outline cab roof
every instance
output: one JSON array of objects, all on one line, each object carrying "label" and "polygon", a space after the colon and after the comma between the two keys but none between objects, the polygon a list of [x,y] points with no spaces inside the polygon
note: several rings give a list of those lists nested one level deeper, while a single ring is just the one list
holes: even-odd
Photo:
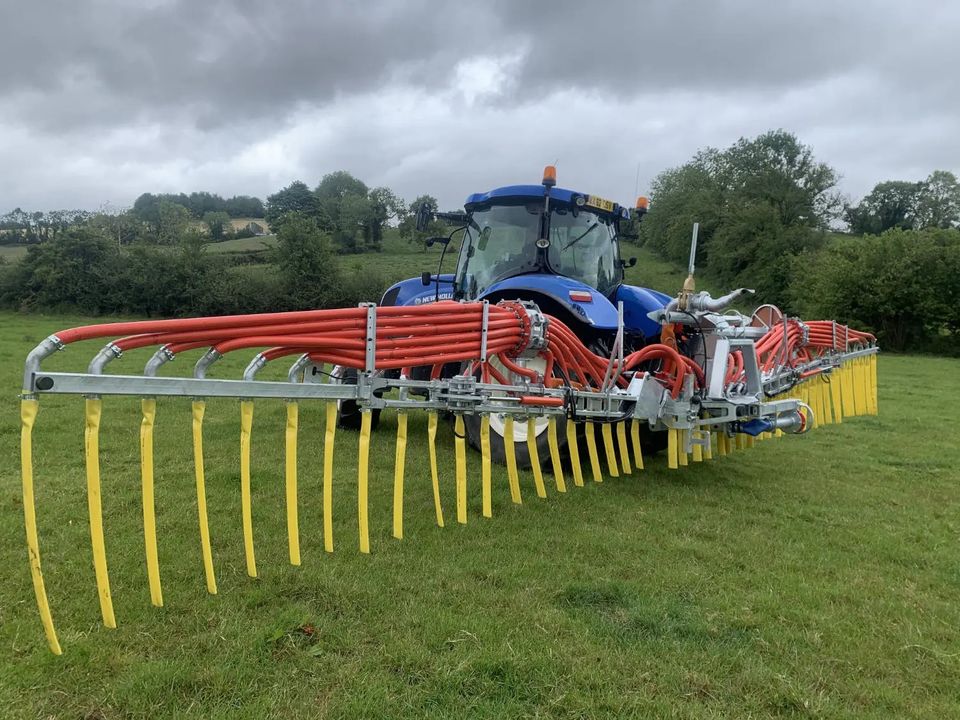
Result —
[{"label": "cab roof", "polygon": [[[469,212],[478,206],[490,203],[496,204],[497,200],[504,201],[514,199],[543,199],[546,188],[542,185],[511,185],[496,188],[485,193],[476,193],[469,195],[464,204],[465,209]],[[576,197],[590,198],[587,193],[582,193],[559,187],[554,187],[550,189],[550,200],[564,203],[573,203]],[[627,209],[614,204],[614,212],[607,212],[591,207],[589,211],[609,215],[619,215],[626,218],[628,213]]]}]

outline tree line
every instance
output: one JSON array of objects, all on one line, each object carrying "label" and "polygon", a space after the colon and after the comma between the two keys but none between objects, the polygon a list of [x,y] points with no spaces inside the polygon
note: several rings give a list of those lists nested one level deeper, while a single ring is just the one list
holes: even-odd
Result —
[{"label": "tree line", "polygon": [[137,242],[154,242],[160,244],[174,244],[189,227],[198,223],[214,241],[237,236],[230,224],[232,218],[264,218],[264,204],[259,198],[242,195],[225,198],[211,192],[193,192],[189,194],[162,194],[142,193],[131,208],[117,212],[77,210],[25,211],[19,208],[0,216],[0,244],[33,244],[51,240],[68,228],[92,222],[102,230],[108,230],[119,245]]},{"label": "tree line", "polygon": [[265,210],[263,202],[258,197],[239,195],[225,199],[218,194],[202,191],[188,194],[161,194],[143,193],[134,201],[133,210],[142,220],[150,221],[158,214],[160,203],[169,202],[185,208],[193,218],[200,219],[207,213],[222,212],[231,218],[241,218],[246,217],[263,218]]},{"label": "tree line", "polygon": [[[321,231],[329,234],[337,252],[347,254],[381,250],[385,228],[390,224],[398,224],[402,238],[421,243],[429,234],[416,231],[413,218],[418,208],[425,203],[434,213],[438,208],[436,198],[424,194],[408,204],[387,187],[370,187],[347,171],[340,170],[325,175],[314,189],[298,179],[268,197],[266,203],[255,197],[242,195],[226,198],[211,192],[141,194],[130,209],[115,213],[72,210],[28,212],[18,208],[0,217],[0,244],[31,244],[50,240],[69,227],[91,223],[121,245],[148,243],[173,246],[190,230],[199,229],[213,241],[252,236],[253,232],[232,227],[231,220],[238,218],[261,218],[263,229],[275,228],[286,214],[296,212],[312,220]],[[443,230],[442,224],[435,224],[429,229],[435,234]]]},{"label": "tree line", "polygon": [[336,249],[342,253],[355,253],[381,251],[385,229],[389,223],[397,223],[401,236],[411,241],[422,241],[427,235],[416,231],[413,218],[421,205],[426,205],[435,213],[437,209],[437,200],[430,195],[421,195],[408,205],[391,190],[385,187],[370,188],[362,181],[345,171],[337,171],[325,175],[313,190],[303,181],[297,180],[267,198],[265,216],[268,223],[273,226],[289,213],[294,212],[315,222],[320,230],[329,234]]},{"label": "tree line", "polygon": [[761,299],[806,317],[834,318],[875,332],[886,349],[960,352],[960,184],[952,173],[938,169],[922,182],[882,181],[856,205],[846,202],[837,188],[839,174],[790,133],[780,130],[741,140],[724,149],[705,148],[684,165],[661,172],[652,184],[650,211],[638,228],[639,241],[666,257],[684,265],[688,258],[692,223],[700,222],[698,262],[722,287],[755,287]]},{"label": "tree line", "polygon": [[[93,314],[129,314],[148,317],[257,312],[343,306],[378,298],[391,280],[371,272],[343,271],[337,256],[381,249],[386,225],[397,224],[402,238],[421,243],[429,234],[417,231],[412,217],[423,203],[436,210],[436,199],[423,195],[408,205],[388,188],[370,188],[343,170],[325,175],[314,190],[298,180],[269,197],[266,204],[243,195],[225,200],[211,193],[171,194],[142,194],[131,209],[118,213],[91,213],[31,214],[16,210],[0,229],[9,231],[14,242],[28,244],[26,256],[18,262],[0,262],[0,305],[25,311],[66,309]],[[245,254],[207,253],[207,243],[243,235],[230,229],[230,219],[239,212],[244,217],[262,217],[262,224],[277,235],[274,247]],[[435,222],[427,231],[446,232],[443,225]]]},{"label": "tree line", "polygon": [[83,210],[25,211],[18,207],[0,217],[0,244],[35,243],[51,240],[69,227],[88,221],[95,213]]},{"label": "tree line", "polygon": [[924,180],[916,182],[895,180],[878,183],[873,189],[857,206],[846,206],[845,218],[853,234],[879,234],[894,228],[907,230],[933,228],[945,229],[960,226],[960,184],[954,174],[948,171],[936,170]]},{"label": "tree line", "polygon": [[267,252],[266,263],[248,267],[227,254],[215,254],[205,251],[209,238],[194,228],[186,230],[172,247],[142,242],[120,246],[102,227],[90,222],[72,226],[50,241],[29,246],[26,256],[18,262],[4,263],[0,257],[0,306],[24,311],[63,310],[97,315],[120,314],[148,317],[170,317],[265,312],[348,306],[380,297],[388,281],[373,272],[342,272],[330,235],[320,230],[313,219],[293,211],[277,220],[277,245]]}]

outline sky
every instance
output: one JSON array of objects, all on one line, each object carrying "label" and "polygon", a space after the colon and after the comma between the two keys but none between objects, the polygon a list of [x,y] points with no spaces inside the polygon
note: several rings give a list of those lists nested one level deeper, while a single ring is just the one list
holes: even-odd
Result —
[{"label": "sky", "polygon": [[543,165],[556,162],[559,184],[629,204],[658,173],[687,161],[697,150],[780,128],[793,132],[841,175],[840,189],[855,201],[881,180],[920,180],[936,168],[960,172],[960,3],[938,0],[842,2],[838,0],[612,0],[608,2],[511,0],[354,2],[223,0],[199,2],[161,0],[0,2],[0,169],[0,213],[14,209],[122,209],[143,192],[210,192],[264,197],[299,178],[314,187],[325,173],[344,168],[371,186],[388,186],[408,201],[426,192],[452,210],[469,194],[507,184],[539,182]]}]

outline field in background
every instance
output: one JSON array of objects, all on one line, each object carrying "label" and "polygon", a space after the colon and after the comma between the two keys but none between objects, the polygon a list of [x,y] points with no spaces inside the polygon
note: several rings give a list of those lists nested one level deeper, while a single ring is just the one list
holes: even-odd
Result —
[{"label": "field in background", "polygon": [[207,252],[215,254],[224,254],[258,252],[265,252],[276,246],[276,236],[272,234],[261,236],[235,239],[208,243],[204,246]]},{"label": "field in background", "polygon": [[239,230],[248,226],[249,224],[254,223],[260,226],[265,230],[269,230],[268,224],[265,218],[245,217],[240,218],[231,218],[229,223],[233,230]]},{"label": "field in background", "polygon": [[26,255],[27,250],[27,246],[23,245],[0,245],[0,258],[9,261],[14,261],[19,259]]},{"label": "field in background", "polygon": [[[334,515],[336,553],[323,553],[321,515],[321,407],[301,404],[300,507],[303,566],[287,564],[282,475],[283,402],[257,402],[253,433],[254,528],[261,579],[244,575],[238,487],[238,408],[234,401],[209,401],[205,430],[207,480],[218,597],[203,590],[190,445],[189,400],[160,400],[157,421],[157,506],[164,609],[151,609],[144,570],[138,468],[139,407],[136,400],[105,399],[101,444],[107,550],[119,630],[105,630],[100,623],[86,520],[82,399],[45,396],[35,433],[35,456],[41,546],[46,582],[65,655],[49,655],[35,609],[23,538],[16,399],[23,357],[38,340],[59,328],[93,320],[0,314],[0,458],[0,563],[7,570],[0,588],[0,715],[10,717],[142,718],[381,717],[770,717],[956,717],[960,712],[960,563],[957,492],[960,420],[943,410],[943,399],[960,395],[960,361],[932,358],[880,357],[880,414],[817,430],[806,437],[761,442],[757,449],[671,473],[657,457],[639,474],[536,499],[529,474],[521,476],[524,505],[510,505],[503,468],[494,468],[494,519],[479,516],[479,456],[469,451],[469,523],[454,522],[453,433],[442,426],[439,443],[446,529],[434,524],[422,415],[411,415],[407,466],[405,540],[389,538],[395,417],[386,414],[371,449],[371,557],[356,552],[356,433],[338,431]],[[655,286],[676,285],[677,271],[648,263],[631,274]],[[89,343],[53,357],[50,370],[84,366],[94,349]],[[131,351],[114,370],[140,372],[144,356]],[[245,357],[218,364],[218,376],[237,377]],[[171,369],[188,373],[193,359],[183,357]]]},{"label": "field in background", "polygon": [[[382,252],[336,256],[344,272],[357,272],[372,273],[383,278],[385,288],[398,280],[418,276],[424,271],[436,272],[441,250],[439,246],[424,251],[423,246],[401,239],[396,228],[386,228]],[[680,288],[686,275],[685,270],[645,248],[622,241],[621,246],[623,258],[638,257],[637,267],[625,269],[626,282],[675,294]],[[269,234],[263,236],[230,240],[204,245],[209,254],[233,256],[238,260],[237,273],[270,271],[268,254],[276,244],[276,235]],[[26,253],[26,246],[0,246],[0,257],[10,261],[20,260]],[[451,272],[455,269],[458,244],[456,241],[445,255],[442,272]],[[708,275],[704,278],[706,268],[700,268],[697,289],[708,289],[716,295],[725,290],[712,287]],[[252,220],[264,224],[262,219],[247,218],[232,221],[235,226],[241,226]]]},{"label": "field in background", "polygon": [[[337,255],[336,261],[342,274],[349,276],[365,276],[379,281],[379,291],[370,301],[377,301],[384,290],[396,281],[420,276],[425,270],[436,274],[440,261],[442,248],[438,246],[425,249],[421,244],[413,244],[399,237],[395,229],[388,229],[383,244],[383,251],[359,254]],[[221,253],[246,257],[246,262],[230,269],[233,273],[273,273],[278,271],[268,261],[270,250],[276,245],[276,237],[271,235],[257,238],[249,238],[208,244],[206,248],[208,253]],[[443,257],[442,272],[453,272],[456,264],[456,249],[452,247]]]},{"label": "field in background", "polygon": [[[454,272],[456,265],[458,245],[451,245],[440,266],[441,248],[435,247],[424,250],[422,245],[412,244],[399,237],[392,229],[385,237],[383,252],[336,256],[342,272],[349,274],[366,274],[381,278],[384,289],[393,283],[404,279],[418,277],[424,271],[435,273],[439,267],[445,272]],[[664,260],[649,250],[635,245],[624,243],[621,249],[624,257],[638,257],[637,266],[625,270],[626,282],[675,294],[682,286],[686,273],[668,261]],[[233,270],[241,273],[272,272],[273,268],[266,263],[266,255],[276,242],[275,236],[256,237],[208,244],[207,251],[211,253],[245,254],[261,253],[265,262],[253,262],[238,266]],[[708,282],[698,278],[698,289],[713,289]]]}]

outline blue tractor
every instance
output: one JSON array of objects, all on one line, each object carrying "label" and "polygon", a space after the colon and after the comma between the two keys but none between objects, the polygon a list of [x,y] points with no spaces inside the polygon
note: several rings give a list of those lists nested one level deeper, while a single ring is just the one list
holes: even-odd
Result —
[{"label": "blue tractor", "polygon": [[[660,292],[623,283],[625,267],[632,267],[636,259],[622,260],[618,237],[620,226],[631,218],[631,210],[598,196],[556,187],[554,167],[546,167],[541,185],[511,185],[468,196],[462,213],[440,213],[442,219],[459,225],[450,236],[430,239],[448,246],[452,237],[462,231],[456,271],[452,274],[430,273],[395,284],[384,293],[381,306],[417,305],[442,300],[531,300],[544,312],[562,320],[597,354],[610,355],[618,328],[618,303],[622,303],[624,334],[624,355],[652,342],[659,342],[661,327],[647,313],[663,308],[672,298]],[[491,415],[491,450],[494,460],[503,461],[503,416]],[[514,437],[519,464],[527,464],[527,424],[514,423]],[[358,409],[345,403],[341,406],[340,423],[353,428],[360,422]],[[470,443],[479,449],[479,416],[464,417]],[[534,423],[542,457],[547,453],[547,418]],[[662,448],[666,433],[647,433],[643,440],[648,451]],[[422,230],[432,218],[427,212],[418,214],[417,227]],[[425,380],[431,368],[415,368],[413,376]],[[647,210],[644,197],[633,212],[636,219]],[[460,366],[443,369],[450,377],[465,371]],[[537,358],[527,361],[536,370],[531,364],[544,362]],[[516,382],[504,367],[504,376]],[[559,439],[566,436],[560,427]]]}]

